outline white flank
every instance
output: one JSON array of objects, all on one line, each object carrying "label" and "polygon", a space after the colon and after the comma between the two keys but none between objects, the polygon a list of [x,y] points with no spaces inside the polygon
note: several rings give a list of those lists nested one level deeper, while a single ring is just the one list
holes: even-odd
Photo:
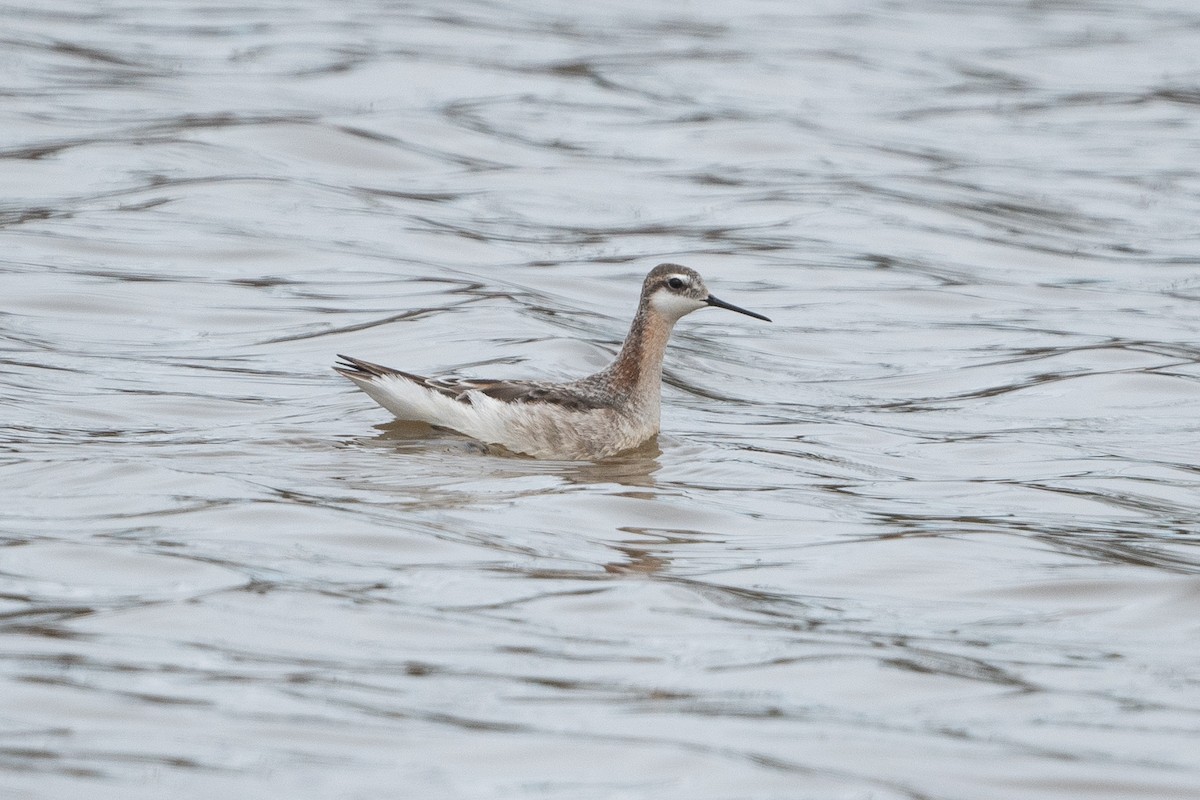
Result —
[{"label": "white flank", "polygon": [[421,421],[431,424],[458,429],[467,432],[465,428],[473,419],[469,406],[419,385],[408,379],[394,375],[363,377],[348,375],[364,392],[399,419]]}]

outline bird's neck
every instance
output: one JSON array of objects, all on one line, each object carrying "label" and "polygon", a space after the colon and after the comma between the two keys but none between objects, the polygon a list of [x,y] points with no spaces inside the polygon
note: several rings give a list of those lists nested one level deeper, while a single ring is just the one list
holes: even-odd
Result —
[{"label": "bird's neck", "polygon": [[673,323],[647,304],[642,304],[634,318],[622,349],[608,369],[610,383],[615,390],[639,398],[658,400],[661,389],[662,363],[667,343],[673,327]]}]

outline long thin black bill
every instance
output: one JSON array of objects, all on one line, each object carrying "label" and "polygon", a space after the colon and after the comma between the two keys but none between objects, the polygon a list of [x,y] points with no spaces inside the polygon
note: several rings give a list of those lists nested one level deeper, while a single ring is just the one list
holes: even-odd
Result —
[{"label": "long thin black bill", "polygon": [[755,318],[769,322],[773,321],[765,316],[739,307],[721,300],[710,294],[706,300],[708,305],[725,309],[740,313]]}]

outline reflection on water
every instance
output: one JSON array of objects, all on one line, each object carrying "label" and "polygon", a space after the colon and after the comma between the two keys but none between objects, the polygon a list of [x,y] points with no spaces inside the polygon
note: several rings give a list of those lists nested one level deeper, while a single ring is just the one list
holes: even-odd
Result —
[{"label": "reflection on water", "polygon": [[[1200,792],[1195,678],[1200,280],[1193,273],[1200,195],[1195,148],[1200,13],[1187,2],[808,5],[405,5],[362,3],[6,8],[0,175],[0,403],[0,532],[0,794],[6,797],[327,796],[534,797],[1192,798]],[[686,263],[777,323],[767,331],[701,312],[679,323],[667,356],[662,435],[637,451],[594,464],[538,461],[489,449],[449,432],[395,421],[328,369],[338,351],[418,371],[569,380],[605,366],[621,342],[645,270],[663,260]]]}]

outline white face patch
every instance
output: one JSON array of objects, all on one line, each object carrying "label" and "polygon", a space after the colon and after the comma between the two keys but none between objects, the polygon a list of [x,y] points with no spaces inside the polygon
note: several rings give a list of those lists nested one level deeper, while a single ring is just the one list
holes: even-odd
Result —
[{"label": "white face patch", "polygon": [[650,305],[668,319],[677,320],[683,316],[707,305],[703,300],[677,294],[661,287],[650,296]]}]

